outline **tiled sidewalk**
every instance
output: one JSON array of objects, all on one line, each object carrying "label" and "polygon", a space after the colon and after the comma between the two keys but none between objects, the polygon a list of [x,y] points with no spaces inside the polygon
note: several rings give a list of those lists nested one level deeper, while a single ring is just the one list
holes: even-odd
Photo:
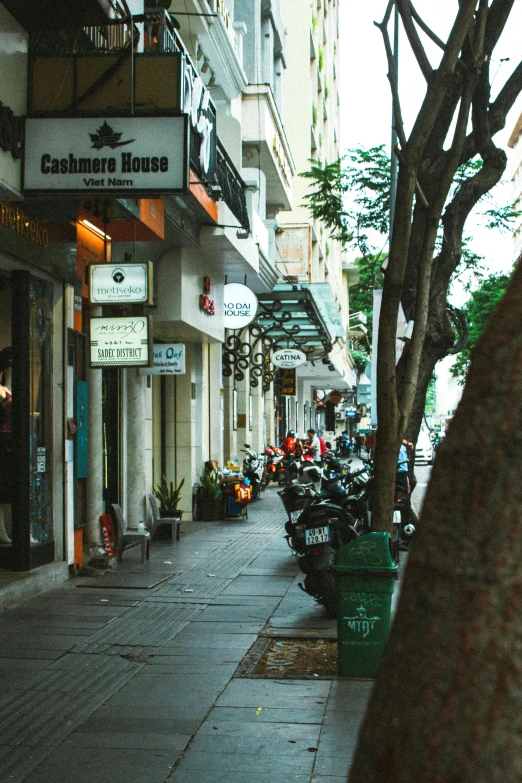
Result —
[{"label": "tiled sidewalk", "polygon": [[105,577],[71,581],[2,615],[1,688],[0,779],[14,783],[89,783],[105,780],[115,783],[285,783],[292,781],[336,783],[344,782],[372,681],[234,678],[235,670],[260,634],[334,636],[336,623],[298,587],[298,567],[283,537],[284,514],[275,487],[269,487],[262,501],[249,508],[249,520],[217,523],[185,523],[181,542],[153,542],[150,562],[141,565],[137,548],[126,552],[122,563]]}]

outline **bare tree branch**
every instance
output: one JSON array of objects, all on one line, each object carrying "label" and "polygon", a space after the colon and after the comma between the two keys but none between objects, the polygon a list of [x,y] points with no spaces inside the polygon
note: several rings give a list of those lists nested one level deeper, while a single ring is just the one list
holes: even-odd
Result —
[{"label": "bare tree branch", "polygon": [[422,73],[428,83],[433,73],[433,69],[426,54],[424,47],[420,39],[412,17],[411,4],[409,0],[396,0],[398,9],[412,50],[416,58]]},{"label": "bare tree branch", "polygon": [[453,83],[455,70],[463,44],[471,24],[477,0],[461,0],[460,7],[454,24],[450,33],[445,51],[438,69],[434,73],[429,83],[426,95],[408,142],[407,152],[410,165],[417,166],[427,141],[432,131],[445,96],[448,90]]},{"label": "bare tree branch", "polygon": [[493,0],[489,9],[485,39],[485,53],[490,55],[497,43],[504,29],[516,0]]},{"label": "bare tree branch", "polygon": [[433,42],[443,50],[445,49],[445,44],[428,26],[420,16],[416,10],[413,4],[410,0],[410,8],[411,14],[414,19],[418,25]]},{"label": "bare tree branch", "polygon": [[[405,133],[399,96],[397,75],[394,62],[394,58],[387,27],[386,15],[381,23],[373,22],[379,28],[382,34],[388,63],[388,79],[390,84],[395,117],[395,130],[399,139],[400,144],[404,148],[407,142]],[[386,13],[392,8],[394,2],[390,2]]]}]

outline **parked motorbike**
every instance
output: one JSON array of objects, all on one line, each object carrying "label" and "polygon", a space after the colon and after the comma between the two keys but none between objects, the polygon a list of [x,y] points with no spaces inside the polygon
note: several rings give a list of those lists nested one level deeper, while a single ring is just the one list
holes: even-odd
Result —
[{"label": "parked motorbike", "polygon": [[284,488],[279,494],[288,514],[288,519],[285,525],[286,539],[290,547],[298,557],[298,564],[305,577],[300,587],[323,605],[330,616],[336,616],[336,589],[333,575],[326,569],[334,563],[335,552],[342,546],[357,537],[358,533],[354,526],[355,520],[342,504],[347,496],[346,489],[342,486],[341,474],[334,469],[340,466],[336,459],[337,465],[328,462],[322,469],[314,464],[303,466],[299,472],[299,479]]},{"label": "parked motorbike", "polygon": [[244,477],[249,479],[252,487],[252,496],[254,500],[259,498],[262,487],[265,464],[265,458],[250,448],[250,444],[245,444],[245,449],[242,450],[245,455],[243,462],[242,469]]}]

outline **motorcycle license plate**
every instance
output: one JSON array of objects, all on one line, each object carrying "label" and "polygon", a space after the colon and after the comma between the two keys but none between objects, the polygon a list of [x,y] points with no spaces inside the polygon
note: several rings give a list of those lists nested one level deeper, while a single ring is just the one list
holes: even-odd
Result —
[{"label": "motorcycle license plate", "polygon": [[297,509],[289,513],[291,514],[290,515],[291,521],[294,525],[296,523],[303,511],[303,509]]},{"label": "motorcycle license plate", "polygon": [[328,525],[320,527],[308,529],[305,530],[305,545],[312,545],[327,542],[330,540],[330,529]]}]

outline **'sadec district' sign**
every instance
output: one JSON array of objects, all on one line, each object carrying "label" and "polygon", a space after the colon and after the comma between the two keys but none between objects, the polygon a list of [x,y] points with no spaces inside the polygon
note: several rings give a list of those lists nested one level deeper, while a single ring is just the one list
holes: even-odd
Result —
[{"label": "'sadec district' sign", "polygon": [[307,359],[306,354],[298,349],[286,348],[274,351],[271,356],[271,361],[276,367],[290,369],[300,366],[306,363]]},{"label": "'sadec district' sign", "polygon": [[232,283],[224,285],[224,324],[225,328],[233,330],[241,329],[250,324],[256,318],[258,300],[253,291],[244,285],[236,283]]},{"label": "'sadec district' sign", "polygon": [[90,322],[90,361],[91,367],[116,367],[149,366],[151,361],[149,337],[151,333],[149,316],[124,316],[122,317],[91,317]]},{"label": "'sadec district' sign", "polygon": [[91,304],[136,303],[146,303],[151,304],[150,298],[152,290],[151,280],[152,266],[149,261],[144,263],[122,264],[92,264],[89,268],[89,295]]}]

